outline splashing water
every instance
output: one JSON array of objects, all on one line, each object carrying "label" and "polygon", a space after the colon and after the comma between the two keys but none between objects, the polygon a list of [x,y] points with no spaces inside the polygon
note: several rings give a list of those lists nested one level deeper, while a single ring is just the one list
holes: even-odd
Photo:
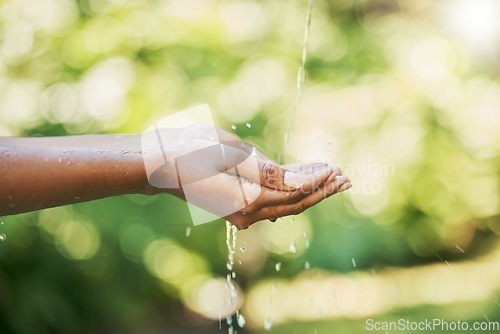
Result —
[{"label": "splashing water", "polygon": [[290,242],[289,249],[291,253],[295,254],[297,251],[295,240],[292,239]]},{"label": "splashing water", "polygon": [[278,273],[281,269],[282,263],[280,262],[279,262],[275,264],[275,269]]},{"label": "splashing water", "polygon": [[264,322],[264,328],[266,331],[270,331],[272,329],[273,323],[271,319],[270,318],[266,318]]},{"label": "splashing water", "polygon": [[237,313],[237,317],[236,315],[237,322],[240,328],[243,328],[246,324],[246,320],[242,314],[238,312]]},{"label": "splashing water", "polygon": [[5,234],[0,234],[0,242],[2,242],[6,240],[7,238]]},{"label": "splashing water", "polygon": [[226,243],[228,250],[228,261],[226,266],[229,271],[232,271],[234,266],[234,258],[236,246],[237,234],[237,228],[228,221],[226,221]]},{"label": "splashing water", "polygon": [[292,114],[289,120],[288,127],[285,134],[284,142],[285,146],[283,151],[286,152],[287,147],[290,140],[292,130],[293,130],[299,103],[302,96],[306,78],[305,73],[305,66],[307,59],[307,48],[309,39],[309,35],[311,23],[311,17],[314,0],[308,0],[308,5],[306,17],[306,21],[304,35],[302,50],[302,55],[301,64],[298,70],[297,77],[297,91],[295,103]]},{"label": "splashing water", "polygon": [[[236,277],[236,273],[234,270],[234,257],[236,253],[237,234],[238,228],[232,224],[228,221],[226,221],[226,244],[228,251],[228,261],[226,266],[229,271],[226,277],[228,286],[230,290],[231,297],[228,303],[232,303],[232,298],[237,298],[237,290],[235,281]],[[239,327],[242,328],[246,325],[246,321],[243,315],[236,309],[236,321]],[[232,315],[229,315],[226,319],[228,327],[228,333],[235,333],[234,324]],[[243,249],[245,249],[243,245]]]}]

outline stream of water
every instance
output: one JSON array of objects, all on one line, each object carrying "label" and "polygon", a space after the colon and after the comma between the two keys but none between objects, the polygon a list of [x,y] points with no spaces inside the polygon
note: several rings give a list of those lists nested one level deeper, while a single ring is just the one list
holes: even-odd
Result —
[{"label": "stream of water", "polygon": [[[309,35],[311,23],[311,17],[314,0],[308,0],[305,28],[302,48],[301,63],[298,69],[297,78],[297,89],[294,107],[290,116],[287,129],[285,133],[283,153],[286,153],[290,140],[291,134],[294,128],[295,120],[298,111],[300,100],[302,96],[306,78],[305,71],[305,66],[307,59],[307,48],[309,39]],[[229,303],[237,296],[236,279],[236,273],[234,270],[234,256],[236,252],[237,228],[228,221],[226,221],[226,244],[228,251],[228,260],[226,265],[229,272],[226,277],[230,294]],[[236,334],[235,325],[233,319],[233,315],[229,315],[226,319],[229,334]],[[235,316],[236,322],[240,328],[244,328],[246,321],[242,314],[237,310]],[[265,330],[269,331],[272,327],[272,319],[266,318],[264,325]],[[290,245],[290,252],[295,253],[297,252],[295,240],[291,240]],[[282,263],[276,263],[276,271],[280,270]],[[309,262],[306,261],[305,268],[306,270],[310,268]],[[247,128],[251,127],[250,123],[246,123]],[[278,159],[278,163],[281,163],[281,155]],[[307,247],[309,247],[309,241],[307,238]],[[233,130],[237,127],[232,126]]]},{"label": "stream of water", "polygon": [[[236,299],[238,291],[237,290],[235,281],[236,279],[236,273],[234,269],[234,257],[236,252],[237,234],[237,228],[228,221],[226,221],[226,244],[228,251],[228,260],[226,266],[229,272],[226,277],[228,287],[230,291],[230,296],[228,302],[230,305]],[[233,315],[229,315],[226,319],[229,334],[236,334],[235,325],[234,327]],[[244,327],[246,323],[244,316],[236,309],[236,322],[240,328]]]},{"label": "stream of water", "polygon": [[306,20],[303,41],[302,48],[302,52],[301,63],[298,69],[297,76],[297,81],[296,85],[297,90],[296,94],[295,103],[290,116],[284,138],[284,146],[283,151],[286,157],[286,155],[291,136],[291,134],[294,128],[296,116],[298,111],[300,101],[302,96],[306,78],[305,71],[305,66],[307,59],[307,49],[309,38],[313,5],[314,5],[314,0],[308,0],[308,4],[306,16]]}]

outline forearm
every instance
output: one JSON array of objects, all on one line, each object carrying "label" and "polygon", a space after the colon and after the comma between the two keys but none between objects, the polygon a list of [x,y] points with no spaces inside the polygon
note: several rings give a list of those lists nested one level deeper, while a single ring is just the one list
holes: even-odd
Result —
[{"label": "forearm", "polygon": [[20,213],[50,207],[86,201],[124,194],[148,192],[148,183],[140,150],[140,136],[114,136],[100,135],[86,140],[82,137],[47,138],[30,142],[30,139],[18,138],[0,138],[0,216]]}]

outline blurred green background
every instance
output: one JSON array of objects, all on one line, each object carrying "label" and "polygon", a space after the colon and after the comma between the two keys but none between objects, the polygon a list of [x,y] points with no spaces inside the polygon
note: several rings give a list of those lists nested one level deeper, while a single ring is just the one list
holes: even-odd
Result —
[{"label": "blurred green background", "polygon": [[[239,290],[237,301],[248,324],[237,333],[364,333],[366,318],[379,321],[441,319],[452,321],[500,321],[500,20],[499,0],[315,0],[306,65],[306,85],[296,113],[289,145],[283,139],[295,106],[297,70],[300,62],[308,1],[246,0],[0,0],[0,136],[40,136],[97,133],[141,133],[154,119],[200,103],[209,103],[219,126],[236,133],[281,162],[325,161],[342,167],[355,186],[346,194],[337,195],[296,217],[260,223],[238,233],[236,268]],[[126,196],[1,218],[0,233],[7,237],[0,244],[0,333],[227,333],[220,301],[227,297],[225,225],[222,220],[193,228],[186,204],[168,195],[152,197]]]}]

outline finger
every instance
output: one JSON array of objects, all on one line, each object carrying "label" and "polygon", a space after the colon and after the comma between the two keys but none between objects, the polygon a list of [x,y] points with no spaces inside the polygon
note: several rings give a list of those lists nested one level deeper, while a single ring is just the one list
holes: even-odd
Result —
[{"label": "finger", "polygon": [[242,176],[251,181],[258,183],[264,187],[284,191],[292,191],[299,188],[308,181],[305,177],[288,171],[272,161],[258,158],[255,152],[250,152],[227,145],[223,145],[225,160],[225,172],[238,176]]},{"label": "finger", "polygon": [[[306,184],[303,188],[292,191],[280,191],[261,187],[261,191],[257,199],[253,202],[249,203],[248,210],[250,212],[255,212],[265,207],[279,206],[293,204],[300,202],[305,197],[309,196],[327,182],[326,180],[335,175],[335,170],[330,174],[328,174],[330,170],[327,170],[324,174],[313,180],[310,184]],[[339,175],[338,178],[345,178]]]},{"label": "finger", "polygon": [[275,220],[280,217],[291,215],[296,215],[317,204],[323,200],[339,192],[347,190],[351,187],[350,181],[345,176],[338,176],[334,182],[328,183],[325,184],[316,191],[303,199],[297,203],[274,206],[275,207],[266,207],[257,212],[253,215],[254,219],[262,220],[267,219]]},{"label": "finger", "polygon": [[[282,167],[295,173],[303,176],[314,175],[323,170],[330,167],[328,164],[321,162],[313,162],[315,163],[303,164],[294,164],[282,165]],[[342,175],[342,170],[338,167],[332,167],[334,171],[335,171],[335,175]]]},{"label": "finger", "polygon": [[298,174],[292,172],[285,169],[279,165],[273,162],[268,160],[258,159],[258,163],[260,174],[260,179],[261,185],[267,188],[272,189],[283,191],[290,191],[298,189],[302,187],[308,180],[304,177]]},{"label": "finger", "polygon": [[288,164],[282,165],[282,167],[295,173],[303,175],[309,175],[313,173],[314,171],[323,169],[328,168],[329,165],[327,163],[319,162],[312,162],[314,163],[302,164]]},{"label": "finger", "polygon": [[[316,191],[300,201],[290,204],[282,202],[274,206],[265,206],[257,210],[249,206],[224,218],[228,220],[240,229],[246,229],[252,224],[258,221],[268,219],[274,222],[280,217],[299,214],[314,205],[336,193],[344,191],[350,188],[351,184],[347,177],[343,176],[339,176],[335,178],[334,182],[325,183]],[[270,193],[279,193],[281,192],[270,190],[266,190]],[[269,200],[267,204],[272,203]]]},{"label": "finger", "polygon": [[316,170],[314,174],[312,174],[305,176],[308,180],[308,182],[304,184],[300,190],[303,195],[301,198],[305,197],[316,191],[320,186],[328,181],[328,179],[334,178],[337,174],[338,170],[337,170],[332,167],[328,166],[327,168],[320,170]]},{"label": "finger", "polygon": [[340,168],[333,168],[324,163],[316,163],[295,168],[299,173],[288,170],[268,160],[259,160],[259,168],[261,172],[261,184],[267,188],[285,191],[295,190],[299,190],[307,194],[319,185],[327,181],[328,177],[335,173],[336,176],[341,174]]}]

